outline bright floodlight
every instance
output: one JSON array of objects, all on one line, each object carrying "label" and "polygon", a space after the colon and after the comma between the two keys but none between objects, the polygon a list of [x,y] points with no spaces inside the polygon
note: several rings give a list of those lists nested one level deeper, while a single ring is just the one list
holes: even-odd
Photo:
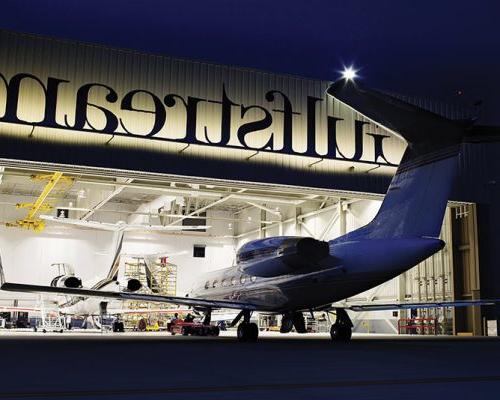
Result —
[{"label": "bright floodlight", "polygon": [[347,80],[354,80],[355,77],[356,79],[356,71],[351,67],[346,67],[342,73],[343,78]]}]

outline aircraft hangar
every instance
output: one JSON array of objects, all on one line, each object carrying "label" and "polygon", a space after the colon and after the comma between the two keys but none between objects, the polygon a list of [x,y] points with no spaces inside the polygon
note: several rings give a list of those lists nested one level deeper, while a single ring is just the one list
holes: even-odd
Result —
[{"label": "aircraft hangar", "polygon": [[[119,225],[144,225],[124,234],[118,276],[137,278],[147,290],[183,297],[205,272],[233,266],[238,248],[252,240],[278,236],[308,236],[325,242],[367,224],[375,216],[405,148],[404,140],[345,105],[324,95],[330,82],[148,54],[0,30],[0,222],[0,252],[6,281],[46,285],[65,268],[71,268],[84,284],[104,278],[114,264]],[[404,302],[433,302],[500,297],[495,262],[497,205],[495,144],[465,144],[458,181],[444,218],[441,237],[446,243],[444,249],[400,276],[346,301],[342,304]],[[355,333],[475,335],[497,335],[497,310],[492,306],[458,308],[444,307],[414,310],[382,311],[351,313]],[[40,309],[53,307],[50,297],[1,291],[2,327],[25,327],[40,320]],[[160,321],[159,327],[171,316],[166,305],[126,303],[122,317],[133,330],[142,317]],[[469,111],[421,99],[401,98],[454,120],[469,117]],[[319,312],[306,321],[311,331],[328,332],[326,314]],[[258,315],[260,329],[279,329],[280,316]],[[144,256],[154,253],[154,271],[146,271]],[[147,229],[151,227],[185,227],[174,231]],[[133,314],[133,309],[151,308],[150,314]],[[206,285],[232,285],[228,282],[206,281]],[[97,225],[118,227],[107,230]]]}]

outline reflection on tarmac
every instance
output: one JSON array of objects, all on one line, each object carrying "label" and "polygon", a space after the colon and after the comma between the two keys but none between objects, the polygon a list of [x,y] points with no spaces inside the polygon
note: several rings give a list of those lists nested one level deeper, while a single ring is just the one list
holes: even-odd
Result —
[{"label": "reflection on tarmac", "polygon": [[237,343],[232,332],[225,332],[217,338],[171,336],[166,333],[141,333],[109,334],[73,332],[60,334],[2,331],[0,335],[0,347],[2,351],[2,388],[0,398],[145,399],[242,399],[326,399],[339,398],[362,399],[429,399],[452,395],[456,398],[481,398],[497,393],[500,388],[500,368],[497,360],[500,353],[500,340],[493,338],[422,337],[355,335],[353,342],[346,344],[332,344],[327,334],[293,334],[263,333],[258,343]]}]

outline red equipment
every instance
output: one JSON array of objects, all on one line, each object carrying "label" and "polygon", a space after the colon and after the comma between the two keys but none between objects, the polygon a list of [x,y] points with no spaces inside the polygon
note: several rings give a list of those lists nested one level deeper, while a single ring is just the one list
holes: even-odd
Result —
[{"label": "red equipment", "polygon": [[438,335],[438,323],[436,318],[402,318],[398,320],[398,334],[407,333],[405,334]]},{"label": "red equipment", "polygon": [[195,322],[174,321],[174,322],[169,323],[167,329],[172,335],[179,334],[186,336],[188,335],[199,336],[218,336],[220,331],[219,327],[212,325],[204,325],[203,323]]}]

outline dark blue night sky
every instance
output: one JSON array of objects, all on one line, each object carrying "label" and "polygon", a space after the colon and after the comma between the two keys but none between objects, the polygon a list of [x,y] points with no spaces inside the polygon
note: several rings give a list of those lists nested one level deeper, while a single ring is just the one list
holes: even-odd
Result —
[{"label": "dark blue night sky", "polygon": [[500,124],[500,2],[494,0],[392,1],[277,1],[228,0],[198,1],[145,0],[141,1],[95,0],[78,1],[62,0],[3,0],[0,21],[1,28],[97,43],[192,59],[197,59],[332,80],[336,79],[344,64],[358,67],[364,82],[370,86],[401,93],[468,105],[483,99],[483,122]]}]

